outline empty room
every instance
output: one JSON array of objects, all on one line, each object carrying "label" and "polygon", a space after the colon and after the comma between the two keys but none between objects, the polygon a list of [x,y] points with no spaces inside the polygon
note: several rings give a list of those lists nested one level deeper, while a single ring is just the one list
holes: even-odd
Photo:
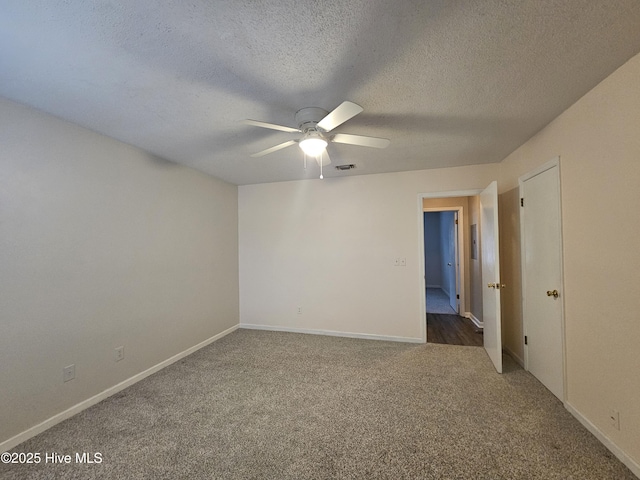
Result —
[{"label": "empty room", "polygon": [[640,3],[635,0],[336,1],[223,1],[155,2],[7,0],[0,8],[0,479],[94,478],[287,479],[368,478],[405,479],[640,479],[640,255],[638,251],[640,186]]}]

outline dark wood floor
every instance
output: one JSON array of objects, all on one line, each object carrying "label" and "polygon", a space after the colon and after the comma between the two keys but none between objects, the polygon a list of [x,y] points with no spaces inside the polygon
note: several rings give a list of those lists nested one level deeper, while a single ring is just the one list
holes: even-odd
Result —
[{"label": "dark wood floor", "polygon": [[468,346],[483,346],[483,341],[482,330],[478,328],[468,319],[457,315],[443,314],[427,313],[427,343],[433,343]]}]

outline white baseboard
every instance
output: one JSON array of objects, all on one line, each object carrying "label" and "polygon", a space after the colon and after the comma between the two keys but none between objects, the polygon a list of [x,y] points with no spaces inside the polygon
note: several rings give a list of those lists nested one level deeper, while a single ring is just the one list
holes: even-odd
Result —
[{"label": "white baseboard", "polygon": [[271,326],[254,324],[244,324],[240,323],[239,327],[245,329],[276,331],[295,333],[333,336],[374,340],[378,340],[411,343],[425,343],[421,338],[408,337],[388,336],[372,334],[367,334],[327,330],[313,329],[307,329],[292,327]]},{"label": "white baseboard", "polygon": [[185,357],[223,337],[238,329],[240,325],[236,325],[202,342],[159,363],[154,366],[127,379],[73,406],[26,430],[0,443],[0,452],[5,452],[25,441],[82,411],[113,395]]},{"label": "white baseboard", "polygon": [[524,360],[510,349],[507,346],[506,348],[503,344],[503,349],[502,347],[503,352],[510,356],[514,361],[524,369]]},{"label": "white baseboard", "polygon": [[640,478],[640,465],[633,460],[599,429],[570,404],[566,401],[565,408],[588,430],[609,450],[626,466],[631,470],[633,474]]},{"label": "white baseboard", "polygon": [[473,322],[475,326],[479,328],[483,328],[483,322],[478,319],[471,312],[466,312],[465,314],[466,318],[468,318]]}]

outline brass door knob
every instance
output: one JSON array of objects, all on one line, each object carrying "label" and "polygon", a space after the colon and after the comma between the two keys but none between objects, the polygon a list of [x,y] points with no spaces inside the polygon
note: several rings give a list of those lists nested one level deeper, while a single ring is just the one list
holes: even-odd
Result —
[{"label": "brass door knob", "polygon": [[558,291],[554,289],[546,292],[547,296],[553,296],[554,298],[558,298],[559,294],[559,292]]}]

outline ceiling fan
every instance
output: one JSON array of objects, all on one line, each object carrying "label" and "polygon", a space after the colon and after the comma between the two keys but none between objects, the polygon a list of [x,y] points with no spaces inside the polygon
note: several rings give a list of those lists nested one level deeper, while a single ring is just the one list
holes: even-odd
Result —
[{"label": "ceiling fan", "polygon": [[253,120],[245,120],[245,124],[291,133],[302,133],[302,137],[295,140],[290,140],[251,155],[251,157],[260,157],[277,151],[297,143],[305,155],[305,163],[307,156],[314,157],[321,168],[320,178],[322,178],[322,166],[330,163],[330,159],[326,151],[326,147],[330,142],[378,148],[385,148],[391,143],[388,139],[358,135],[338,133],[334,134],[329,133],[334,129],[363,111],[362,107],[350,101],[344,101],[330,113],[323,109],[316,107],[309,107],[299,110],[295,115],[295,121],[298,125],[298,128],[291,127]]}]

